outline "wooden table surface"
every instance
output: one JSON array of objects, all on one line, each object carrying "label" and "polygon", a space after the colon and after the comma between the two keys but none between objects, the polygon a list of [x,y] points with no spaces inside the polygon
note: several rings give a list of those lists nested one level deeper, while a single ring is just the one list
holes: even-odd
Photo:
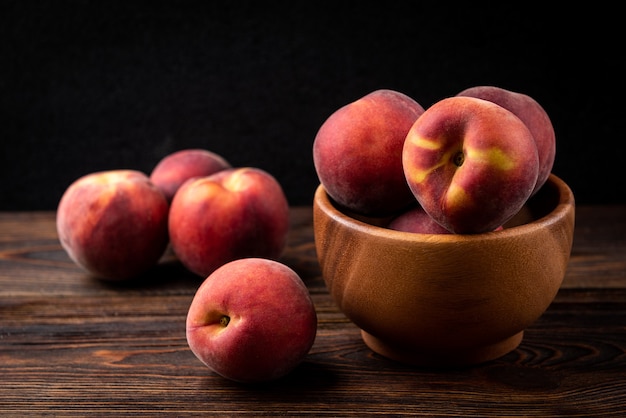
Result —
[{"label": "wooden table surface", "polygon": [[500,359],[474,367],[448,370],[421,369],[398,364],[372,353],[362,342],[358,329],[335,307],[319,274],[312,232],[311,207],[293,207],[290,243],[281,261],[297,271],[309,287],[318,312],[319,326],[316,341],[305,361],[287,377],[271,384],[251,387],[234,383],[210,372],[189,350],[185,337],[185,317],[192,298],[201,281],[170,259],[156,267],[146,280],[130,284],[111,284],[87,276],[71,262],[58,243],[53,212],[0,213],[0,414],[7,416],[188,416],[192,415],[303,416],[510,416],[573,417],[622,416],[626,411],[626,205],[577,207],[574,248],[564,283],[552,306],[528,329],[519,348]]}]

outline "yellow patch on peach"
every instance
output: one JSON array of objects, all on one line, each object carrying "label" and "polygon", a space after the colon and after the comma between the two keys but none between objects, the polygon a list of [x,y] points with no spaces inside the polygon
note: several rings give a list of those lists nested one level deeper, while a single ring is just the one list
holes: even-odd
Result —
[{"label": "yellow patch on peach", "polygon": [[246,175],[247,169],[241,169],[234,172],[233,175],[228,177],[223,183],[225,188],[231,191],[240,191],[248,188],[251,183],[250,177]]},{"label": "yellow patch on peach", "polygon": [[466,206],[465,202],[469,202],[471,199],[464,189],[455,183],[451,183],[446,194],[446,206],[451,207],[457,207]]},{"label": "yellow patch on peach", "polygon": [[198,323],[197,326],[203,326],[210,325],[210,329],[212,334],[218,334],[224,331],[230,323],[231,319],[228,315],[224,313],[220,310],[215,310],[210,312],[204,320],[204,323]]},{"label": "yellow patch on peach", "polygon": [[434,151],[439,149],[442,147],[442,143],[432,139],[421,137],[423,136],[412,136],[410,139],[410,143],[416,147],[423,149]]},{"label": "yellow patch on peach", "polygon": [[493,147],[485,150],[475,149],[467,149],[467,157],[474,161],[483,163],[484,164],[497,167],[504,172],[515,168],[516,164],[513,158],[498,148]]},{"label": "yellow patch on peach", "polygon": [[114,198],[116,193],[115,189],[111,187],[103,188],[101,194],[92,197],[89,207],[90,210],[85,213],[84,217],[91,219],[94,219],[94,221],[90,227],[96,224],[99,219],[105,214],[106,208],[110,205]]},{"label": "yellow patch on peach", "polygon": [[214,182],[203,179],[199,179],[194,181],[187,186],[191,189],[196,189],[194,193],[189,193],[187,198],[190,204],[194,204],[199,203],[206,201],[208,197],[216,195],[223,192],[223,187],[219,184]]},{"label": "yellow patch on peach", "polygon": [[415,167],[411,167],[409,170],[409,175],[412,180],[416,183],[421,183],[435,170],[444,164],[440,163],[434,166],[424,169],[419,169]]},{"label": "yellow patch on peach", "polygon": [[129,179],[133,179],[134,173],[128,170],[120,170],[122,171],[109,172],[105,172],[101,175],[95,176],[90,177],[95,184],[100,184],[111,185],[117,183],[124,182]]},{"label": "yellow patch on peach", "polygon": [[425,168],[421,169],[414,166],[409,169],[409,173],[410,177],[413,181],[417,183],[421,183],[426,180],[429,175],[436,170],[447,165],[451,160],[453,155],[456,151],[450,151],[443,154],[441,159],[435,164],[430,167]]}]

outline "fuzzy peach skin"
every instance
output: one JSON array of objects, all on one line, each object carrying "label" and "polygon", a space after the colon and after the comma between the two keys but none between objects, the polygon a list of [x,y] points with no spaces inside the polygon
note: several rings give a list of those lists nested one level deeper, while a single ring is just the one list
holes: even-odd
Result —
[{"label": "fuzzy peach skin", "polygon": [[56,225],[60,243],[71,259],[88,272],[103,279],[119,280],[132,278],[145,272],[156,264],[165,251],[168,242],[167,229],[168,204],[161,191],[152,184],[146,174],[132,170],[113,170],[92,173],[78,179],[67,188],[62,197],[57,208]]},{"label": "fuzzy peach skin", "polygon": [[246,258],[230,262],[215,270],[199,287],[190,305],[186,322],[186,335],[189,347],[196,357],[212,370],[225,378],[244,383],[255,383],[276,380],[288,374],[303,361],[313,345],[317,330],[317,318],[315,308],[307,288],[296,272],[282,263],[266,259]]},{"label": "fuzzy peach skin", "polygon": [[412,127],[407,136],[403,152],[403,166],[407,181],[417,200],[427,213],[448,230],[455,233],[480,233],[494,230],[504,224],[520,210],[533,191],[537,180],[539,163],[537,149],[531,133],[524,123],[511,112],[496,104],[482,99],[461,96],[443,99],[429,107]]},{"label": "fuzzy peach skin", "polygon": [[178,189],[184,182],[191,178],[208,176],[224,169],[232,168],[231,164],[218,154],[208,150],[202,149],[183,149],[167,155],[156,164],[150,175],[150,179],[157,187],[161,189],[169,203]]},{"label": "fuzzy peach skin", "polygon": [[175,254],[182,264],[193,273],[205,277],[222,265],[237,258],[258,257],[277,259],[282,253],[286,244],[289,227],[289,209],[286,197],[281,186],[275,178],[267,172],[254,167],[243,167],[223,170],[209,176],[189,180],[182,185],[172,200],[169,216],[169,233],[171,246]]},{"label": "fuzzy peach skin", "polygon": [[533,195],[543,186],[550,174],[554,164],[556,152],[556,141],[554,127],[548,114],[542,106],[533,98],[528,95],[521,93],[494,86],[475,86],[466,89],[458,93],[457,96],[462,96],[475,97],[493,102],[503,107],[512,112],[524,122],[533,136],[538,152],[539,163],[538,178],[532,193]]},{"label": "fuzzy peach skin", "polygon": [[320,182],[335,202],[344,208],[363,215],[381,216],[396,212],[410,205],[414,199],[406,183],[402,168],[402,148],[407,132],[415,121],[424,111],[423,107],[411,98],[397,91],[382,89],[372,92],[359,99],[336,110],[321,126],[316,135],[313,145],[313,153],[314,165]]}]

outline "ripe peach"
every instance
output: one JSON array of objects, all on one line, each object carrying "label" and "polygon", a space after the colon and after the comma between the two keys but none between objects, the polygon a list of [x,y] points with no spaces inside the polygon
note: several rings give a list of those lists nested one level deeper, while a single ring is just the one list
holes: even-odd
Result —
[{"label": "ripe peach", "polygon": [[280,262],[259,258],[246,258],[230,262],[215,270],[199,287],[189,307],[186,323],[186,337],[191,351],[210,369],[228,379],[245,383],[256,383],[276,380],[288,374],[303,361],[314,343],[317,329],[317,318],[315,308],[307,288],[295,271]]},{"label": "ripe peach", "polygon": [[547,113],[541,105],[533,98],[528,95],[493,86],[475,86],[466,89],[458,93],[457,96],[466,96],[479,98],[493,102],[512,112],[524,122],[532,134],[536,144],[538,152],[539,163],[538,178],[532,194],[536,193],[546,181],[552,170],[555,158],[556,149],[555,138],[555,132],[551,121]]},{"label": "ripe peach", "polygon": [[205,277],[226,262],[245,257],[259,257],[275,259],[281,255],[286,243],[289,226],[289,209],[286,197],[279,183],[272,175],[258,168],[245,167],[226,169],[209,176],[189,180],[182,185],[172,200],[169,217],[169,233],[172,249],[183,265],[192,272]]},{"label": "ripe peach", "polygon": [[78,179],[67,188],[62,197],[58,206],[56,218],[56,226],[61,244],[72,260],[87,271],[103,279],[127,279],[140,275],[156,264],[165,251],[168,242],[167,229],[168,203],[159,189],[150,182],[146,174],[132,170],[113,170],[92,173]]},{"label": "ripe peach", "polygon": [[[417,205],[407,210],[392,218],[387,225],[387,228],[399,231],[426,234],[451,234],[452,232],[448,230],[434,220],[431,216],[427,214],[421,206]],[[499,226],[496,231],[504,230],[504,226]]]},{"label": "ripe peach", "polygon": [[416,233],[431,234],[450,234],[451,232],[436,222],[431,216],[426,213],[420,205],[413,207],[392,218],[387,227],[394,230]]},{"label": "ripe peach", "polygon": [[334,201],[344,208],[360,214],[377,216],[394,213],[407,207],[415,201],[406,183],[402,168],[402,148],[407,133],[414,122],[424,111],[421,105],[408,96],[395,91],[382,89],[371,92],[363,97],[336,110],[322,125],[316,135],[313,146],[313,155],[315,168],[320,181]]},{"label": "ripe peach", "polygon": [[532,135],[524,123],[510,111],[492,102],[476,98],[458,96],[443,99],[428,108],[412,127],[407,136],[403,152],[403,165],[407,181],[416,198],[427,213],[448,230],[457,233],[477,233],[493,231],[515,215],[530,196],[537,182],[539,163],[537,149]]},{"label": "ripe peach", "polygon": [[207,176],[227,168],[231,168],[230,163],[226,161],[223,157],[213,152],[203,149],[185,149],[169,154],[159,161],[150,174],[150,180],[159,188],[160,188],[170,203],[175,193],[184,182],[190,178]]}]

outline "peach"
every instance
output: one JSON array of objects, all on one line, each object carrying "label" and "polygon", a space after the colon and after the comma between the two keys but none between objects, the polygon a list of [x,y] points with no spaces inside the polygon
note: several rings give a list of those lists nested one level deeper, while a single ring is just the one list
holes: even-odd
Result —
[{"label": "peach", "polygon": [[372,92],[359,99],[336,110],[321,126],[316,135],[313,145],[313,154],[314,164],[319,180],[333,200],[344,208],[360,214],[377,216],[390,214],[406,208],[415,201],[404,177],[402,166],[402,148],[407,133],[414,122],[424,111],[423,107],[411,98],[397,91],[382,89]]},{"label": "peach", "polygon": [[[407,210],[392,218],[387,225],[387,228],[399,231],[426,234],[450,234],[451,232],[438,223],[429,215],[425,211],[421,206],[418,205]],[[496,231],[504,230],[504,226],[499,226]]]},{"label": "peach", "polygon": [[231,164],[218,154],[204,149],[184,149],[167,155],[156,164],[150,175],[150,179],[157,187],[161,189],[169,203],[178,189],[187,179],[207,176],[227,168],[231,168]]},{"label": "peach", "polygon": [[150,182],[146,174],[133,170],[112,170],[92,173],[78,179],[67,188],[62,197],[57,208],[56,225],[60,243],[71,259],[89,273],[104,279],[120,280],[132,278],[145,272],[156,264],[165,251],[168,242],[167,229],[168,203],[159,189]]},{"label": "peach", "polygon": [[465,89],[456,95],[461,96],[475,97],[493,102],[505,108],[513,113],[521,119],[529,129],[535,141],[538,152],[539,163],[538,178],[532,194],[536,193],[546,181],[552,170],[555,158],[556,148],[554,127],[545,109],[533,98],[527,95],[502,88],[494,86],[476,86]]},{"label": "peach", "polygon": [[414,233],[431,234],[450,234],[451,232],[435,221],[431,216],[426,213],[422,207],[418,205],[410,209],[405,211],[393,218],[392,218],[387,227],[394,230]]},{"label": "peach", "polygon": [[532,134],[524,123],[510,111],[492,102],[476,98],[456,96],[441,100],[429,107],[413,125],[407,136],[403,152],[403,166],[408,184],[420,204],[429,215],[447,229],[455,233],[479,233],[495,230],[516,214],[530,196],[537,182],[539,161],[537,149]]},{"label": "peach", "polygon": [[256,257],[275,259],[281,255],[286,243],[289,226],[289,206],[285,195],[281,186],[275,178],[267,172],[253,167],[224,169],[212,175],[189,180],[182,185],[172,200],[169,217],[169,231],[170,241],[173,251],[182,264],[190,271],[205,277],[223,264],[239,258]]},{"label": "peach", "polygon": [[230,262],[215,270],[199,287],[189,307],[186,323],[186,335],[189,347],[196,357],[214,372],[228,379],[245,383],[255,383],[271,381],[284,377],[300,364],[308,354],[315,340],[317,329],[317,318],[315,308],[307,288],[296,272],[280,262],[259,258],[246,258]]}]

